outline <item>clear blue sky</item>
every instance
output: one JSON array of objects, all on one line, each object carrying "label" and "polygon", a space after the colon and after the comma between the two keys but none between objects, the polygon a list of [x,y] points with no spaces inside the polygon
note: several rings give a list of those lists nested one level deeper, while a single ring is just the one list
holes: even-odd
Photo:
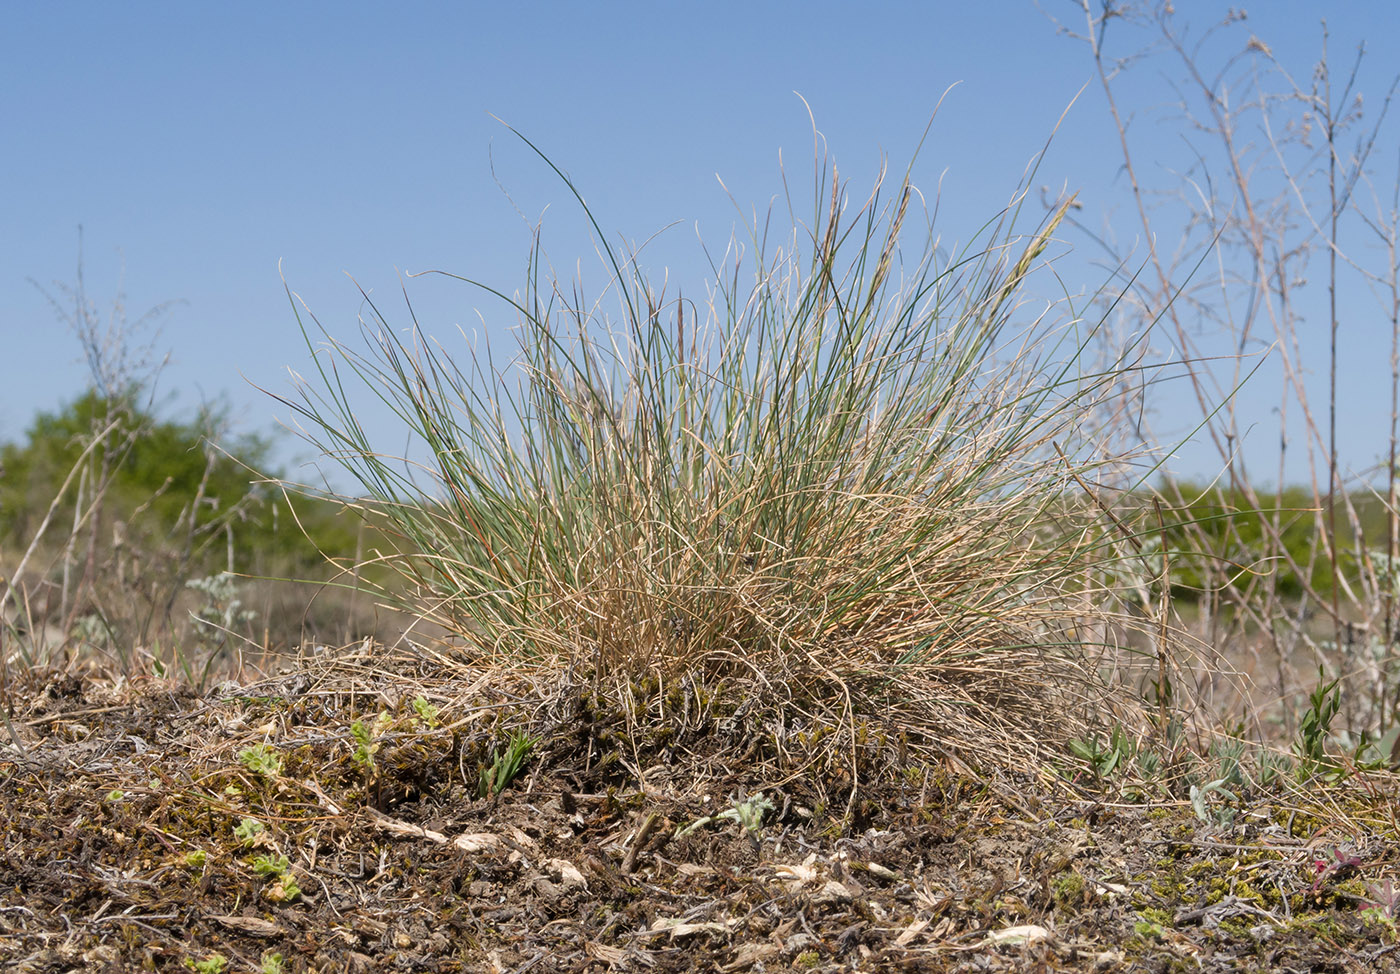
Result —
[{"label": "clear blue sky", "polygon": [[[811,132],[802,93],[842,170],[864,185],[884,154],[902,169],[944,90],[955,82],[914,173],[930,193],[943,177],[942,233],[965,241],[1001,205],[1093,68],[1083,45],[1061,37],[1038,5],[1022,0],[903,3],[757,2],[341,3],[40,3],[7,5],[0,49],[0,281],[0,440],[19,438],[38,409],[53,409],[82,391],[86,374],[76,344],[31,282],[73,281],[83,226],[88,292],[105,312],[123,265],[130,314],[175,299],[158,344],[173,357],[160,382],[171,414],[226,394],[244,431],[269,431],[286,412],[248,384],[290,392],[286,369],[309,366],[277,269],[333,332],[352,338],[360,301],[347,273],[398,314],[397,273],[443,268],[514,290],[521,285],[530,231],[493,179],[492,167],[530,221],[544,215],[549,253],[567,270],[582,239],[565,189],[490,114],[528,134],[576,180],[605,228],[635,241],[680,220],[651,252],[649,266],[700,293],[695,226],[708,242],[723,242],[736,219],[716,174],[745,208],[764,208],[779,190],[779,152],[799,182],[810,172]],[[1318,53],[1320,18],[1329,18],[1334,51],[1352,52],[1360,39],[1400,37],[1400,6],[1389,2],[1267,2],[1251,9],[1250,27],[1303,79]],[[1096,86],[1072,110],[1037,181],[1078,191],[1088,213],[1124,213],[1115,135]],[[507,311],[460,284],[430,278],[409,283],[425,328],[445,338],[482,312],[493,329],[511,325]],[[1348,383],[1345,452],[1360,466],[1380,451],[1389,394],[1380,374]],[[1144,159],[1180,148],[1181,134],[1168,125],[1136,129]],[[1145,70],[1123,91],[1138,106],[1169,98],[1157,74]],[[1225,3],[1177,0],[1181,17],[1204,26],[1224,12]],[[1368,91],[1383,91],[1396,51],[1377,46]],[[1068,0],[1043,0],[1044,10],[1077,25],[1083,17]],[[1378,345],[1357,350],[1356,368],[1378,361]],[[387,422],[371,428],[393,449],[395,432]]]}]

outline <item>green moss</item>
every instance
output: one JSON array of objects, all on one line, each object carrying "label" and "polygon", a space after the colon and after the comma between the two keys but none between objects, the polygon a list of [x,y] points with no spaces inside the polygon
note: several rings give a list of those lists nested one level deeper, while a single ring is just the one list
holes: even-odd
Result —
[{"label": "green moss", "polygon": [[1298,934],[1340,942],[1350,939],[1350,935],[1339,922],[1337,916],[1330,912],[1299,913],[1279,926],[1280,932]]},{"label": "green moss", "polygon": [[1258,917],[1246,916],[1220,918],[1217,929],[1235,940],[1250,941],[1257,939],[1251,931],[1260,922]]},{"label": "green moss", "polygon": [[1141,878],[1147,880],[1151,891],[1156,897],[1170,903],[1180,903],[1185,901],[1189,887],[1179,876],[1172,874],[1157,876],[1146,876]]},{"label": "green moss", "polygon": [[1174,922],[1174,917],[1171,912],[1160,908],[1148,907],[1138,911],[1141,918],[1146,922],[1158,925],[1163,928],[1170,928]]},{"label": "green moss", "polygon": [[1077,872],[1071,869],[1063,872],[1056,876],[1051,885],[1052,900],[1059,909],[1068,909],[1072,907],[1082,905],[1087,902],[1087,886],[1083,877]]}]

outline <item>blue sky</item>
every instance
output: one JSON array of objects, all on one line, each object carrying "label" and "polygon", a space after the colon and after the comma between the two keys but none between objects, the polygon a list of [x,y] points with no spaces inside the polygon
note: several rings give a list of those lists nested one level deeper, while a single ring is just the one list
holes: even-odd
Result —
[{"label": "blue sky", "polygon": [[[742,207],[763,210],[780,190],[779,153],[797,185],[810,175],[811,128],[802,93],[844,174],[866,185],[884,156],[901,170],[944,91],[953,85],[913,174],[929,192],[944,180],[940,229],[946,239],[966,240],[1000,207],[1093,69],[1083,45],[1057,35],[1046,11],[1076,24],[1083,19],[1069,0],[844,4],[804,3],[52,3],[10,5],[0,51],[0,331],[7,378],[0,390],[0,440],[19,438],[38,409],[54,409],[83,390],[86,374],[77,346],[34,283],[73,282],[82,225],[87,288],[101,310],[109,308],[123,265],[129,314],[174,299],[156,346],[172,358],[159,383],[170,415],[225,395],[244,431],[269,431],[286,410],[249,384],[289,393],[286,370],[310,365],[278,271],[333,333],[352,338],[360,301],[347,273],[396,312],[399,272],[445,269],[514,290],[522,283],[531,227],[542,213],[550,256],[565,270],[590,253],[565,189],[492,115],[526,133],[575,179],[606,230],[637,242],[678,221],[647,253],[647,266],[698,294],[702,280],[696,233],[722,244],[737,220],[717,174]],[[1271,1],[1251,10],[1249,25],[1304,80],[1318,52],[1322,16],[1330,22],[1333,50],[1350,54],[1361,39],[1398,37],[1396,4]],[[1089,87],[1062,126],[1036,182],[1078,190],[1088,214],[1124,215],[1115,133],[1097,87]],[[1350,342],[1343,453],[1362,466],[1379,453],[1389,406],[1384,371],[1372,378],[1382,345]],[[408,282],[421,322],[441,338],[483,316],[503,334],[512,319],[483,295],[440,278]],[[1180,128],[1147,119],[1133,131],[1143,158],[1157,164],[1184,144]],[[1149,68],[1124,83],[1124,98],[1144,108],[1170,97],[1159,73]],[[1377,48],[1362,87],[1383,92],[1395,52]],[[1225,4],[1183,0],[1180,17],[1203,27],[1224,12]],[[1209,455],[1187,449],[1179,465],[1189,473],[1209,470]],[[1266,396],[1257,402],[1261,441],[1271,447]],[[389,421],[371,418],[371,431],[392,446],[396,433]],[[1388,167],[1395,155],[1394,135],[1379,151]],[[1084,287],[1099,284],[1084,264]]]}]

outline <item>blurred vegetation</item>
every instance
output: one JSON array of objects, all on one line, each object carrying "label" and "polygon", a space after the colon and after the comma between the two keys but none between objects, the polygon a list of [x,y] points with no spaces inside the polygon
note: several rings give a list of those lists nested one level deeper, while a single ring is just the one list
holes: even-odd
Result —
[{"label": "blurred vegetation", "polygon": [[[1276,597],[1292,603],[1309,594],[1326,598],[1331,596],[1334,582],[1333,564],[1325,555],[1319,516],[1324,502],[1301,485],[1270,493],[1232,488],[1180,484],[1176,487],[1189,502],[1168,516],[1165,533],[1172,561],[1172,594],[1179,599],[1194,600],[1207,591],[1269,579]],[[1351,494],[1348,508],[1355,512],[1355,520],[1344,523],[1338,533],[1338,559],[1343,578],[1358,578],[1363,570],[1361,551],[1383,543],[1386,529],[1386,506],[1370,492],[1360,491]]]},{"label": "blurred vegetation", "polygon": [[[342,516],[342,505],[314,498],[297,498],[295,518],[275,481],[281,474],[270,465],[271,440],[255,434],[228,435],[227,410],[205,408],[191,421],[159,419],[132,394],[113,402],[90,390],[56,413],[41,413],[27,431],[24,442],[0,446],[0,546],[23,550],[94,432],[116,420],[116,431],[88,457],[95,468],[111,467],[96,533],[113,534],[113,544],[147,550],[199,575],[222,571],[261,576],[276,572],[299,578],[326,576],[325,554],[350,559],[356,551],[359,518]],[[84,491],[69,490],[55,511],[57,524],[72,524]],[[171,549],[169,543],[178,533],[184,543]]]},{"label": "blurred vegetation", "polygon": [[203,680],[215,658],[229,659],[233,651],[293,649],[307,640],[344,642],[376,630],[372,601],[358,592],[362,577],[349,569],[366,553],[366,526],[343,502],[286,493],[279,486],[269,437],[231,433],[227,408],[203,408],[190,419],[160,417],[136,383],[117,392],[100,392],[95,386],[56,412],[38,414],[21,441],[0,445],[0,593],[6,594],[5,628],[29,663],[91,651],[113,657],[126,669],[143,656],[157,673],[175,664]]}]

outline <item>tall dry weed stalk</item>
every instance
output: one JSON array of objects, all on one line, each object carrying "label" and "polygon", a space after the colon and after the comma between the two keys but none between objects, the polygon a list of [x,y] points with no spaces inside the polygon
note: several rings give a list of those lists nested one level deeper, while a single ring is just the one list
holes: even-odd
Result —
[{"label": "tall dry weed stalk", "polygon": [[[1354,741],[1392,726],[1400,693],[1400,663],[1396,656],[1397,511],[1397,392],[1400,388],[1400,297],[1397,256],[1400,223],[1400,171],[1391,173],[1388,193],[1375,186],[1373,171],[1395,84],[1373,103],[1362,103],[1360,49],[1338,72],[1325,24],[1320,25],[1321,54],[1310,79],[1296,78],[1234,8],[1209,29],[1194,31],[1171,3],[1076,0],[1078,19],[1061,22],[1060,30],[1086,46],[1119,141],[1123,175],[1133,206],[1136,246],[1119,244],[1113,230],[1078,224],[1124,267],[1141,267],[1119,307],[1168,324],[1178,356],[1187,363],[1202,428],[1218,453],[1219,478],[1207,487],[1168,476],[1160,487],[1178,520],[1173,556],[1200,614],[1200,630],[1221,658],[1242,661],[1274,694],[1252,717],[1281,720],[1288,732],[1319,668],[1342,679],[1345,721]],[[1390,364],[1389,441],[1375,444],[1383,460],[1339,454],[1338,425],[1369,418],[1343,415],[1338,361],[1342,343],[1387,350]],[[1149,113],[1180,126],[1188,156],[1178,170],[1146,158],[1133,123]],[[1154,105],[1132,104],[1128,83],[1157,70],[1168,79]],[[1300,453],[1307,473],[1301,502],[1293,503],[1283,489]],[[1258,424],[1243,406],[1273,394],[1275,418]],[[1326,369],[1305,357],[1319,331],[1326,336]],[[1377,305],[1339,300],[1347,288],[1370,291]],[[1272,465],[1254,465],[1273,451]]]}]

